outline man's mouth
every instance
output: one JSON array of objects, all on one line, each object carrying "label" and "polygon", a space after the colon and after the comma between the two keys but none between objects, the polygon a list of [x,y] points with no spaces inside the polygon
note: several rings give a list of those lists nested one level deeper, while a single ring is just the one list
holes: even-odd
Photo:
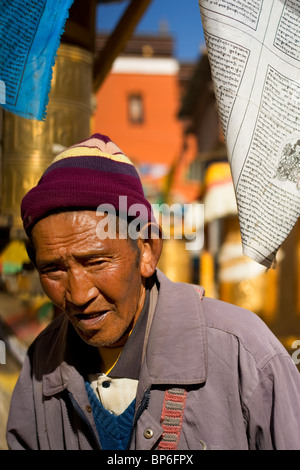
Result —
[{"label": "man's mouth", "polygon": [[88,313],[76,314],[76,318],[79,320],[88,320],[99,317],[103,315],[109,311],[107,310],[104,311],[92,313]]},{"label": "man's mouth", "polygon": [[101,328],[106,318],[110,311],[111,310],[105,310],[101,311],[92,313],[85,313],[75,314],[75,319],[76,321],[75,326],[80,330],[86,334],[93,333]]}]

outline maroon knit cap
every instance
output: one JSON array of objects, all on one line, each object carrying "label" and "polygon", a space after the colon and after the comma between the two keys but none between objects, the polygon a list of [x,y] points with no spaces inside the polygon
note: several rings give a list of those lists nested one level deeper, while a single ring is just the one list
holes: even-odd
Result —
[{"label": "maroon knit cap", "polygon": [[140,178],[133,164],[108,137],[100,134],[94,134],[88,139],[65,150],[58,154],[44,173],[37,185],[30,190],[24,197],[21,204],[21,215],[25,231],[28,236],[36,222],[48,215],[59,210],[75,210],[86,209],[95,210],[102,204],[110,204],[115,209],[117,214],[126,211],[128,216],[138,216],[139,220],[148,221],[154,220],[151,205],[145,198]]}]

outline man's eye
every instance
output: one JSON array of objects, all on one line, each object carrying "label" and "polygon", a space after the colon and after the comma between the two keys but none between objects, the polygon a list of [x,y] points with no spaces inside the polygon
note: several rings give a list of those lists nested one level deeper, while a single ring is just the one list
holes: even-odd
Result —
[{"label": "man's eye", "polygon": [[102,265],[106,262],[105,261],[104,259],[92,259],[88,261],[87,264],[88,267],[97,267]]},{"label": "man's eye", "polygon": [[39,270],[40,274],[44,274],[46,275],[51,274],[55,274],[63,271],[63,269],[59,266],[48,266],[46,267],[41,267]]}]

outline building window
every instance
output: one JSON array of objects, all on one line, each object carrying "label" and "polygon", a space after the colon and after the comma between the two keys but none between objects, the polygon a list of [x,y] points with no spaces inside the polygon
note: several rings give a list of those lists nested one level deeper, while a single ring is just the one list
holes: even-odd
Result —
[{"label": "building window", "polygon": [[141,94],[132,94],[128,96],[128,113],[129,121],[134,124],[140,124],[144,122],[144,111],[143,98]]}]

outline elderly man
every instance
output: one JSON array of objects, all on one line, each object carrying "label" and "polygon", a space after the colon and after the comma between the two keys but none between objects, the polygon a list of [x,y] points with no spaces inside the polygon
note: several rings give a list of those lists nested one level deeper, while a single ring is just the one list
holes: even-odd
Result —
[{"label": "elderly man", "polygon": [[38,183],[24,198],[22,204],[22,217],[30,242],[30,252],[46,294],[63,312],[43,331],[30,347],[12,398],[7,434],[10,449],[146,449],[150,450],[245,449],[300,449],[300,376],[290,356],[266,326],[255,314],[225,303],[205,297],[201,288],[190,285],[170,282],[156,267],[161,252],[162,240],[148,201],[144,197],[140,179],[132,163],[108,137],[98,134],[64,151],[55,158]]}]

